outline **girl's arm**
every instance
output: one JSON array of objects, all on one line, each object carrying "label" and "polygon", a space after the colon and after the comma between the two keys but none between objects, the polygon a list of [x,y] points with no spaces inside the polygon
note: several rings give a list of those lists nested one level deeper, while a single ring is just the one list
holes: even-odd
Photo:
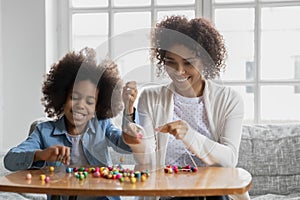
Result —
[{"label": "girl's arm", "polygon": [[4,158],[4,164],[5,168],[11,171],[23,170],[31,168],[40,168],[44,166],[45,165],[45,161],[34,161],[35,151],[41,149],[41,139],[39,129],[35,128],[31,135],[23,142],[17,146],[13,148],[8,151]]}]

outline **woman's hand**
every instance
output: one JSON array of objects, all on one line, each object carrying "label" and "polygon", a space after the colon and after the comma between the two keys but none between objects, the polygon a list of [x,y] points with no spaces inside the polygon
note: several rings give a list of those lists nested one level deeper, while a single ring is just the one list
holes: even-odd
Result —
[{"label": "woman's hand", "polygon": [[132,114],[134,113],[134,109],[133,105],[137,97],[138,92],[137,88],[136,83],[135,81],[129,81],[131,82],[127,82],[123,88],[123,91],[122,96],[125,107],[125,114],[128,115]]},{"label": "woman's hand", "polygon": [[69,165],[70,161],[70,148],[65,146],[57,145],[56,145],[43,150],[37,150],[35,153],[34,157],[34,161],[38,161],[40,160],[54,162],[58,161],[61,162],[66,165]]},{"label": "woman's hand", "polygon": [[142,140],[143,135],[143,131],[144,131],[142,127],[138,126],[138,125],[133,123],[129,123],[129,125],[128,123],[125,129],[124,128],[122,134],[124,142],[129,145],[134,144],[140,144]]},{"label": "woman's hand", "polygon": [[189,125],[183,120],[178,120],[173,122],[167,123],[157,128],[155,128],[155,132],[156,131],[164,133],[169,133],[175,136],[176,139],[183,139],[185,136],[189,128]]}]

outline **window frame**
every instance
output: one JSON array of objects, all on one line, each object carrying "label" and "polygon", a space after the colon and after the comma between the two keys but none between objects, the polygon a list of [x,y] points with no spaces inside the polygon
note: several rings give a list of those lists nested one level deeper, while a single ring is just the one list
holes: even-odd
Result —
[{"label": "window frame", "polygon": [[[277,79],[267,80],[262,80],[260,76],[261,62],[261,34],[260,30],[261,24],[260,20],[261,18],[261,9],[267,7],[292,6],[300,6],[300,1],[278,1],[262,2],[258,0],[253,0],[253,2],[229,3],[215,3],[214,0],[210,1],[202,0],[195,0],[194,5],[189,5],[185,6],[181,5],[174,5],[170,6],[164,5],[156,5],[156,0],[151,0],[151,4],[148,6],[141,6],[115,7],[112,5],[112,1],[108,0],[108,7],[86,8],[87,7],[78,8],[72,8],[71,4],[71,0],[67,0],[63,1],[58,1],[58,28],[57,32],[58,36],[58,56],[61,57],[68,51],[72,50],[72,15],[80,13],[92,13],[97,12],[108,13],[108,22],[109,26],[108,35],[108,39],[113,36],[114,19],[113,18],[115,13],[122,12],[150,11],[151,15],[151,25],[156,21],[157,12],[162,11],[171,10],[194,9],[196,18],[201,16],[210,19],[214,22],[214,10],[220,8],[254,8],[255,12],[254,17],[255,17],[254,38],[254,76],[253,80],[241,80],[235,81],[225,80],[221,81],[226,85],[231,86],[253,86],[254,104],[254,119],[249,123],[278,123],[278,121],[271,121],[266,122],[261,119],[261,98],[262,94],[261,89],[264,86],[295,86],[296,84],[300,85],[300,80],[281,80]],[[154,81],[155,74],[154,76],[155,70],[154,69],[152,74],[150,79]]]},{"label": "window frame", "polygon": [[263,2],[259,0],[253,0],[253,2],[229,3],[217,3],[213,0],[211,1],[204,1],[204,7],[210,8],[210,12],[208,15],[213,22],[215,21],[214,13],[215,9],[219,9],[234,8],[253,8],[255,11],[254,15],[255,19],[254,24],[254,69],[254,76],[253,80],[240,80],[236,81],[224,80],[221,82],[229,86],[253,86],[254,104],[254,116],[253,123],[257,124],[262,123],[289,123],[295,121],[277,121],[273,120],[269,121],[264,120],[260,117],[262,116],[261,109],[262,103],[260,99],[262,95],[261,88],[264,86],[295,86],[300,83],[300,78],[299,80],[291,79],[292,80],[277,79],[263,80],[260,75],[262,66],[261,65],[261,9],[268,7],[277,7],[296,6],[300,6],[300,1],[275,1]]}]

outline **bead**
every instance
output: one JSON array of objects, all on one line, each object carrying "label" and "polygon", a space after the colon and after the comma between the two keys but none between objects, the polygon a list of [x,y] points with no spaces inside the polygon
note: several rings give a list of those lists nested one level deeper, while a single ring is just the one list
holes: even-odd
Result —
[{"label": "bead", "polygon": [[136,183],[136,178],[135,177],[131,177],[130,182],[132,183]]},{"label": "bead", "polygon": [[167,171],[169,171],[167,167],[165,169],[164,167],[164,172],[167,173],[169,172]]},{"label": "bead", "polygon": [[48,175],[45,179],[45,182],[48,183],[50,182],[50,177]]},{"label": "bead", "polygon": [[145,175],[144,173],[141,177],[141,181],[144,182],[146,181],[147,177],[146,173]]},{"label": "bead", "polygon": [[50,172],[54,172],[54,168],[55,170],[54,166],[50,166],[49,169]]},{"label": "bead", "polygon": [[29,172],[26,176],[27,181],[28,180],[31,180],[32,178],[32,176]]},{"label": "bead", "polygon": [[197,172],[198,170],[198,168],[197,167],[193,167],[191,168],[192,172]]},{"label": "bead", "polygon": [[73,168],[67,167],[66,170],[67,173],[69,173],[73,172]]},{"label": "bead", "polygon": [[100,173],[101,172],[97,171],[93,173],[93,177],[100,177]]},{"label": "bead", "polygon": [[82,180],[86,177],[82,174],[79,175],[79,180]]},{"label": "bead", "polygon": [[135,177],[138,178],[142,177],[141,176],[141,172],[137,171],[135,173]]},{"label": "bead", "polygon": [[78,171],[82,172],[86,169],[84,167],[80,167],[78,170]]},{"label": "bead", "polygon": [[142,139],[143,137],[142,133],[138,133],[137,137],[138,139]]},{"label": "bead", "polygon": [[122,174],[117,174],[116,177],[118,179],[122,178]]},{"label": "bead", "polygon": [[95,172],[95,168],[94,167],[90,167],[88,170],[89,173],[94,173]]},{"label": "bead", "polygon": [[40,180],[44,181],[46,177],[46,175],[45,174],[41,174],[40,176]]}]

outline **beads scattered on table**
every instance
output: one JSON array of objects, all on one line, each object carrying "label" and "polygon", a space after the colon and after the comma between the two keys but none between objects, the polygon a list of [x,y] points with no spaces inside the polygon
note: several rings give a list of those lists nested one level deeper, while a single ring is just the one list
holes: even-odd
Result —
[{"label": "beads scattered on table", "polygon": [[[118,166],[114,167],[79,167],[81,168],[75,167],[67,167],[66,169],[66,173],[73,173],[76,178],[80,180],[83,180],[88,177],[88,174],[90,174],[95,178],[100,178],[100,177],[108,179],[114,179],[118,180],[122,183],[123,182],[129,182],[133,184],[138,181],[145,182],[150,175],[150,174],[148,170],[144,171],[136,171],[128,169],[122,168],[121,166]],[[50,183],[50,177],[45,174],[40,174],[40,180],[46,183]],[[27,180],[31,180],[33,176],[29,173],[25,175]],[[54,167],[50,165],[49,170],[50,172],[54,172]]]},{"label": "beads scattered on table", "polygon": [[174,173],[183,172],[197,172],[198,170],[198,168],[196,167],[192,167],[189,165],[182,167],[183,166],[169,165],[165,167],[164,170],[165,173],[170,173],[170,174]]},{"label": "beads scattered on table", "polygon": [[150,175],[151,174],[147,171],[136,171],[128,169],[125,169],[121,167],[117,166],[118,167],[94,167],[86,168],[82,167],[78,168],[77,167],[71,168],[70,167],[66,168],[66,172],[69,173],[74,173],[75,177],[81,180],[85,179],[88,175],[90,172],[94,178],[98,178],[100,177],[108,179],[115,179],[120,181],[121,182],[130,182],[134,184],[138,181],[140,181],[144,182]]},{"label": "beads scattered on table", "polygon": [[40,180],[46,183],[49,183],[50,181],[50,177],[45,175],[46,174],[41,174],[40,176]]}]

